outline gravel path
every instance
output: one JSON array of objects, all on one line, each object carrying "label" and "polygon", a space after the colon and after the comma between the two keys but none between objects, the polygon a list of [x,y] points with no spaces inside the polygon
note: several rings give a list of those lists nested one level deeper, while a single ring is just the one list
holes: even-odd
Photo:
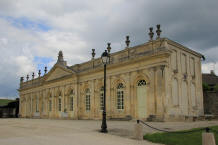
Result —
[{"label": "gravel path", "polygon": [[[133,132],[135,121],[107,121],[109,134],[98,133],[101,125],[101,121],[89,120],[61,120],[39,119],[0,119],[0,145],[158,145],[145,141],[140,141],[132,139],[133,137]],[[203,127],[215,125],[218,125],[218,121],[202,121],[200,122],[167,122],[163,123],[159,122],[149,122],[149,124],[158,128],[172,130],[176,130],[187,129],[197,127]],[[143,129],[144,133],[149,132],[153,132],[155,131],[145,127]]]}]

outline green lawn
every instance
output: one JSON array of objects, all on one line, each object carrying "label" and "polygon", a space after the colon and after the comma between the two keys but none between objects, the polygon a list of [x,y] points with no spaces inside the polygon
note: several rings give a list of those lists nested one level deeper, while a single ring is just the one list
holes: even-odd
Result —
[{"label": "green lawn", "polygon": [[0,106],[2,106],[6,105],[10,102],[14,101],[15,100],[4,99],[0,99]]},{"label": "green lawn", "polygon": [[[168,145],[202,145],[202,131],[196,131],[198,132],[186,133],[158,133],[148,134],[144,135],[144,139],[155,143],[160,143]],[[218,145],[218,132],[214,134],[216,142],[217,145]],[[213,127],[208,127],[214,129],[218,131],[218,126],[211,126]],[[199,128],[197,129],[190,129],[193,130],[198,130]]]}]

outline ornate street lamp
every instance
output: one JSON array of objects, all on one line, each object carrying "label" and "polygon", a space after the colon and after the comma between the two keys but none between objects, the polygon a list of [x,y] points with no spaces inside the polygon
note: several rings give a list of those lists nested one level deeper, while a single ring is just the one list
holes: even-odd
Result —
[{"label": "ornate street lamp", "polygon": [[109,55],[106,49],[105,52],[102,53],[101,60],[102,58],[102,62],[104,65],[104,96],[103,103],[104,107],[103,108],[102,119],[101,132],[103,133],[105,133],[109,132],[107,130],[106,115],[106,66],[108,62],[109,64]]}]

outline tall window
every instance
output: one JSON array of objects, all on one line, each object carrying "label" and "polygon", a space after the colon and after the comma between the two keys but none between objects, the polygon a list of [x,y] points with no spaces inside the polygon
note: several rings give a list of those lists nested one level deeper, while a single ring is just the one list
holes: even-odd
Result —
[{"label": "tall window", "polygon": [[85,104],[86,102],[86,111],[89,111],[90,109],[90,90],[88,89],[87,88],[85,92],[86,92]]},{"label": "tall window", "polygon": [[36,100],[36,112],[40,112],[39,111],[38,109],[40,108],[38,108],[39,104],[39,97],[37,95]]},{"label": "tall window", "polygon": [[31,114],[33,111],[33,105],[34,107],[33,103],[33,99],[31,95]]},{"label": "tall window", "polygon": [[44,98],[42,96],[42,104],[41,109],[43,113],[44,110]]},{"label": "tall window", "polygon": [[58,110],[61,111],[61,96],[59,96],[58,101]]},{"label": "tall window", "polygon": [[31,113],[31,98],[29,98],[29,113]]},{"label": "tall window", "polygon": [[73,97],[73,91],[71,91],[70,96],[70,101],[69,99],[70,107],[70,111],[73,111],[73,100],[74,102]]},{"label": "tall window", "polygon": [[122,83],[119,83],[117,87],[117,109],[122,109],[120,110],[124,109],[124,87]]},{"label": "tall window", "polygon": [[52,96],[50,96],[49,103],[49,111],[52,111]]},{"label": "tall window", "polygon": [[100,110],[103,110],[104,108],[104,87],[101,87],[100,92]]}]

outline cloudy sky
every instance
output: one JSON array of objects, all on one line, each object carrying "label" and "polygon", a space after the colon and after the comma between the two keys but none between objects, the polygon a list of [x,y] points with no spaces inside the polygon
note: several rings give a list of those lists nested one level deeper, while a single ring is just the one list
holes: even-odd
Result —
[{"label": "cloudy sky", "polygon": [[0,97],[5,98],[13,98],[18,96],[17,89],[19,86],[19,78],[43,68],[46,64],[50,69],[57,59],[57,54],[59,50],[63,51],[65,60],[71,65],[86,61],[91,58],[91,49],[96,48],[96,57],[100,55],[106,47],[107,42],[111,42],[112,52],[120,50],[125,47],[125,36],[130,34],[131,46],[147,42],[148,40],[148,28],[157,24],[161,24],[162,33],[162,37],[167,37],[184,45],[205,55],[206,59],[202,66],[203,72],[208,72],[213,68],[218,75],[218,52],[218,0],[165,0],[161,1],[147,0],[54,0],[0,0],[0,65]]}]

